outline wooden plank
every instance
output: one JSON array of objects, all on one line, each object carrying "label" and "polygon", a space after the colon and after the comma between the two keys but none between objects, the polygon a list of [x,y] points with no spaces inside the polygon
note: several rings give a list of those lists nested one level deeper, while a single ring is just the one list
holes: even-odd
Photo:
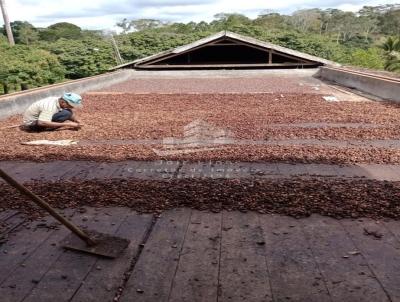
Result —
[{"label": "wooden plank", "polygon": [[[115,177],[120,177],[125,179],[130,178],[142,178],[147,174],[143,171],[152,164],[152,162],[142,161],[125,161],[124,163],[125,165],[121,167],[118,171],[118,175],[112,175]],[[145,179],[149,179],[149,177],[145,177]]]},{"label": "wooden plank", "polygon": [[191,209],[179,209],[165,212],[157,221],[141,255],[127,283],[120,300],[121,302],[132,301],[138,302],[145,301],[168,301],[172,283],[177,267],[180,253],[189,224],[191,213]]},{"label": "wooden plank", "polygon": [[101,162],[102,163],[97,163],[97,165],[91,168],[90,168],[80,174],[79,178],[82,179],[86,180],[99,179],[103,179],[111,176],[115,171],[115,163]]},{"label": "wooden plank", "polygon": [[110,176],[114,173],[115,173],[116,168],[113,163],[105,162],[100,162],[102,163],[97,163],[97,165],[91,169],[87,170],[86,174],[83,175],[79,178],[88,180],[93,179],[101,179],[110,178]]},{"label": "wooden plank", "polygon": [[156,179],[160,180],[167,179],[172,179],[181,165],[181,161],[145,161],[138,167],[137,167],[132,177],[143,179]]},{"label": "wooden plank", "polygon": [[287,177],[288,176],[297,175],[301,176],[308,175],[307,169],[306,169],[304,164],[292,164],[280,163],[278,164],[277,164],[279,172],[279,174]]},{"label": "wooden plank", "polygon": [[382,181],[384,180],[391,181],[397,181],[399,180],[399,176],[396,172],[398,171],[393,170],[390,165],[374,164],[358,164],[359,167],[363,169],[366,174],[367,172],[368,178],[374,179]]},{"label": "wooden plank", "polygon": [[27,182],[33,180],[45,180],[46,176],[46,171],[52,168],[54,169],[55,163],[53,162],[39,163],[35,163],[29,162],[20,167],[17,179],[22,182]]},{"label": "wooden plank", "polygon": [[319,268],[326,282],[332,301],[390,301],[388,297],[377,280],[375,279],[364,258],[349,237],[346,232],[337,220],[331,218],[315,215],[301,221],[307,239],[310,245]]},{"label": "wooden plank", "polygon": [[19,213],[10,217],[4,222],[2,223],[1,234],[4,235],[17,230],[27,219],[24,214]]},{"label": "wooden plank", "polygon": [[130,160],[118,163],[117,169],[111,174],[111,178],[121,178],[125,179],[129,178],[150,179],[161,179],[171,178],[176,171],[179,166],[179,162],[175,161],[168,162],[164,161],[134,161]]},{"label": "wooden plank", "polygon": [[361,167],[357,165],[346,165],[342,166],[337,166],[337,176],[340,177],[365,177],[370,178],[370,176],[368,172]]},{"label": "wooden plank", "polygon": [[173,173],[164,172],[161,167],[166,165],[157,164],[156,162],[146,161],[126,161],[121,163],[117,166],[115,171],[112,173],[111,178],[119,178],[126,179],[130,178],[149,179],[164,179],[170,175],[171,175],[172,177]]},{"label": "wooden plank", "polygon": [[[31,252],[28,255],[25,259],[21,259],[21,261],[0,285],[0,295],[6,302],[20,301],[39,283],[43,276],[63,252],[63,250],[58,244],[70,231],[61,225],[59,229],[47,229],[48,236]],[[51,217],[47,217],[46,222],[41,222],[42,224],[51,225],[55,222]],[[76,215],[72,220],[75,222],[81,221],[80,216]],[[68,210],[64,212],[68,215],[72,214],[76,210]],[[89,217],[94,210],[90,210],[85,214]],[[46,227],[42,227],[41,228],[46,229]]]},{"label": "wooden plank", "polygon": [[17,180],[23,182],[30,179],[31,178],[26,175],[32,173],[33,170],[34,172],[36,168],[38,164],[39,163],[27,162],[17,162],[14,166],[4,170],[4,171],[13,177]]},{"label": "wooden plank", "polygon": [[32,222],[30,225],[9,236],[9,240],[7,242],[0,246],[0,270],[2,273],[0,277],[0,284],[2,284],[10,274],[30,256],[55,230],[50,229],[41,226],[55,223],[54,219],[50,217],[43,218],[45,219]]},{"label": "wooden plank", "polygon": [[44,171],[51,165],[53,165],[53,163],[43,163],[27,162],[19,168],[18,173],[17,179],[22,182],[27,182],[33,180],[39,180],[44,178]]},{"label": "wooden plank", "polygon": [[305,170],[305,173],[311,176],[337,176],[338,172],[337,167],[337,165],[322,164],[304,164],[303,166]]},{"label": "wooden plank", "polygon": [[387,229],[383,223],[376,222],[370,219],[362,219],[362,221],[358,221],[342,220],[341,223],[344,227],[356,246],[368,263],[370,268],[383,287],[386,292],[390,297],[391,301],[400,301],[400,244],[396,237]]},{"label": "wooden plank", "polygon": [[124,273],[128,271],[132,260],[137,255],[139,246],[151,225],[153,219],[153,215],[140,215],[133,212],[128,214],[128,216],[121,225],[115,235],[132,240],[126,252],[118,258],[111,261],[107,259],[98,259],[90,272],[84,281],[84,283],[79,289],[71,301],[76,301],[95,302],[99,301],[100,296],[102,301],[112,301],[116,292],[121,284]]},{"label": "wooden plank", "polygon": [[272,301],[272,295],[268,273],[266,265],[263,234],[259,224],[259,218],[257,214],[253,212],[244,213],[236,212],[223,212],[222,238],[220,268],[220,295],[218,301],[222,302],[227,301]]},{"label": "wooden plank", "polygon": [[386,165],[389,167],[393,174],[393,179],[397,180],[396,181],[400,180],[400,165],[398,164],[394,164],[396,165]]},{"label": "wooden plank", "polygon": [[290,217],[277,215],[262,215],[260,218],[260,224],[264,233],[266,258],[274,300],[281,301],[285,301],[289,300],[293,301],[329,301],[330,297],[321,274],[313,257],[312,253],[299,223],[296,219]]},{"label": "wooden plank", "polygon": [[396,220],[390,220],[382,222],[381,222],[399,241],[400,239],[400,221]]},{"label": "wooden plank", "polygon": [[125,170],[127,167],[127,163],[125,162],[116,162],[118,163],[113,163],[113,171],[110,175],[109,177],[112,178],[122,178],[126,171]]},{"label": "wooden plank", "polygon": [[259,177],[275,175],[275,176],[280,174],[279,168],[279,164],[273,163],[249,163],[244,166],[244,169],[248,169],[250,175],[254,177]]},{"label": "wooden plank", "polygon": [[169,299],[171,301],[217,301],[218,289],[218,279],[221,241],[222,213],[212,213],[197,211],[193,210],[188,230],[179,259],[178,269],[174,278]]},{"label": "wooden plank", "polygon": [[19,161],[4,161],[0,160],[0,168],[4,170],[4,171],[8,171],[11,170],[17,165],[23,162]]},{"label": "wooden plank", "polygon": [[87,168],[84,170],[80,171],[78,175],[74,176],[75,177],[81,179],[87,180],[100,179],[115,178],[119,178],[118,176],[120,172],[123,168],[125,164],[122,162],[123,163],[117,162],[100,162],[102,163],[97,163],[97,165]]},{"label": "wooden plank", "polygon": [[[97,256],[73,251],[64,251],[45,274],[37,285],[23,301],[39,301],[43,302],[48,301],[68,301],[72,298],[74,294],[79,288],[87,275],[92,269],[97,260]],[[127,215],[127,210],[124,208],[105,208],[99,212],[97,218],[87,222],[89,227],[105,233],[114,234]]]},{"label": "wooden plank", "polygon": [[0,246],[6,242],[7,242],[11,232],[15,230],[25,221],[25,217],[19,214],[19,212],[15,210],[5,210],[1,212],[0,213]]},{"label": "wooden plank", "polygon": [[66,173],[61,177],[61,179],[66,180],[70,180],[75,178],[80,180],[85,179],[87,179],[87,177],[92,170],[97,168],[100,164],[96,162],[91,162],[81,161],[83,162],[75,161],[77,162],[73,162],[73,168]]},{"label": "wooden plank", "polygon": [[20,162],[15,165],[13,169],[7,170],[8,173],[19,181],[24,182],[28,181],[32,179],[32,175],[36,176],[40,169],[41,171],[46,164],[47,163],[27,162]]},{"label": "wooden plank", "polygon": [[38,179],[48,181],[58,181],[62,179],[64,175],[68,174],[75,166],[75,162],[65,161],[54,161],[47,163],[33,179]]},{"label": "wooden plank", "polygon": [[5,210],[0,212],[0,222],[4,222],[9,218],[17,214],[19,212],[16,210]]}]

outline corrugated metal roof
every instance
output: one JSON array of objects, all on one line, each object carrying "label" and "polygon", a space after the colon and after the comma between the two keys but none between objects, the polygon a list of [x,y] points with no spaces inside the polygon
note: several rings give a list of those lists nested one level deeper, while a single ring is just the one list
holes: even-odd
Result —
[{"label": "corrugated metal roof", "polygon": [[165,51],[143,58],[116,66],[112,70],[118,69],[124,67],[131,65],[138,65],[173,54],[178,54],[186,52],[192,49],[209,43],[224,37],[230,38],[236,40],[257,46],[263,48],[267,49],[271,49],[279,52],[288,54],[299,58],[332,66],[342,66],[335,62],[318,57],[294,50],[274,44],[267,42],[261,41],[257,39],[245,36],[231,32],[227,31],[222,31],[220,32],[205,38],[199,40],[189,44]]}]

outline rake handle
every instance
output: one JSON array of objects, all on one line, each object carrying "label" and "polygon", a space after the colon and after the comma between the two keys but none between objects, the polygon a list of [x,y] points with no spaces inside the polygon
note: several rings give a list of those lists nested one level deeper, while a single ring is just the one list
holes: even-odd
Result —
[{"label": "rake handle", "polygon": [[27,188],[18,182],[13,178],[1,169],[0,170],[0,177],[4,179],[7,183],[16,189],[21,193],[28,197],[39,206],[46,210],[48,213],[65,226],[90,246],[96,245],[96,242],[92,239],[79,228],[69,221],[62,216],[44,200],[32,192]]}]

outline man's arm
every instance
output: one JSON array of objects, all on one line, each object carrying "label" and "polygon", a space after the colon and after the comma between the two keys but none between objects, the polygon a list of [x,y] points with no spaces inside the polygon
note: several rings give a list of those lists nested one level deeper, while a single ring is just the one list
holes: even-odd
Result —
[{"label": "man's arm", "polygon": [[80,124],[81,124],[76,117],[76,115],[73,111],[72,117],[71,115],[70,121]]},{"label": "man's arm", "polygon": [[62,123],[57,122],[45,121],[38,120],[38,121],[37,125],[43,127],[56,129],[55,128],[67,127],[78,128],[80,127],[79,123],[74,122],[70,121],[66,121]]}]

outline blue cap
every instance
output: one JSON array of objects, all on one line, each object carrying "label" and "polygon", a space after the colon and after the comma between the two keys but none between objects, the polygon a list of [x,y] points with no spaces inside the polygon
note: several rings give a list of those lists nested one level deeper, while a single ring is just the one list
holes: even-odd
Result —
[{"label": "blue cap", "polygon": [[62,97],[67,103],[73,107],[81,107],[82,105],[82,99],[80,95],[73,93],[64,93]]}]

